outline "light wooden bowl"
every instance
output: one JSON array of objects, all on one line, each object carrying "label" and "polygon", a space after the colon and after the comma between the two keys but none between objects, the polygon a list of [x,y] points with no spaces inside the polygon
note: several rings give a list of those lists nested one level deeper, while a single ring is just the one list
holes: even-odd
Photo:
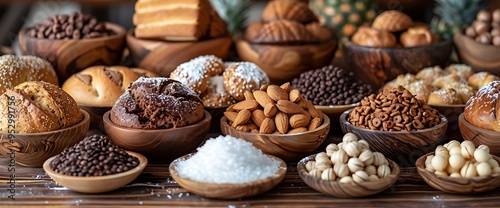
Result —
[{"label": "light wooden bowl", "polygon": [[303,159],[298,163],[297,168],[299,175],[306,184],[313,189],[322,193],[337,197],[345,198],[362,197],[376,194],[381,192],[392,186],[397,180],[399,176],[400,171],[399,167],[396,163],[391,160],[388,160],[391,171],[390,175],[384,178],[380,179],[376,181],[370,181],[359,183],[351,182],[353,183],[341,183],[334,181],[329,181],[320,179],[309,175],[305,167],[308,161],[314,161],[316,154],[314,154]]},{"label": "light wooden bowl", "polygon": [[464,140],[469,140],[473,142],[476,147],[482,144],[487,145],[490,149],[490,153],[495,155],[500,156],[500,132],[495,131],[481,128],[475,126],[471,124],[464,118],[463,112],[459,117],[459,125],[460,131]]},{"label": "light wooden bowl", "polygon": [[339,119],[341,114],[347,110],[354,108],[357,104],[353,104],[349,105],[345,105],[325,106],[321,106],[315,105],[315,108],[321,111],[321,112],[329,117],[331,125],[330,124],[331,128],[330,133],[332,133],[334,129],[335,130],[341,130],[340,123]]},{"label": "light wooden bowl", "polygon": [[188,191],[207,198],[228,199],[235,199],[254,196],[265,192],[271,189],[281,182],[285,176],[287,169],[286,163],[281,159],[271,155],[268,156],[280,162],[280,166],[278,172],[264,179],[245,183],[237,184],[226,183],[218,184],[202,182],[180,177],[177,170],[177,164],[181,161],[189,158],[194,154],[188,154],[173,161],[169,166],[169,172],[172,177],[180,186]]},{"label": "light wooden bowl", "polygon": [[103,122],[105,131],[111,141],[118,146],[131,151],[137,152],[146,156],[151,163],[164,163],[169,162],[196,149],[205,139],[210,127],[212,116],[206,111],[204,111],[205,116],[203,120],[191,125],[178,128],[150,130],[130,128],[119,126],[113,123],[110,119],[110,113],[108,110],[103,117]]},{"label": "light wooden bowl", "polygon": [[161,76],[169,76],[172,71],[179,65],[192,59],[202,55],[214,55],[223,59],[228,58],[230,47],[233,43],[232,38],[228,36],[213,39],[203,40],[195,42],[193,41],[186,42],[164,41],[141,39],[135,37],[132,29],[127,32],[126,40],[133,62],[137,66],[154,72]]},{"label": "light wooden bowl", "polygon": [[53,65],[59,79],[59,83],[63,83],[71,75],[93,65],[118,65],[121,59],[124,46],[125,34],[126,32],[124,28],[118,25],[110,23],[106,23],[106,28],[113,30],[116,34],[105,37],[82,39],[56,40],[35,38],[29,37],[26,33],[26,29],[19,32],[19,43],[21,55],[32,55],[40,57],[49,61]]},{"label": "light wooden bowl", "polygon": [[454,41],[458,56],[463,63],[471,66],[474,71],[478,72],[482,71],[486,71],[496,75],[500,77],[500,47],[491,45],[482,44],[477,42],[471,38],[467,37],[462,31],[457,31],[454,36]]},{"label": "light wooden bowl", "polygon": [[262,70],[266,72],[272,83],[280,84],[291,81],[303,72],[316,69],[328,65],[332,62],[337,46],[338,41],[336,37],[333,37],[330,41],[315,44],[295,45],[260,44],[252,43],[240,38],[236,42],[236,49],[241,60],[252,62],[258,65]]},{"label": "light wooden bowl", "polygon": [[340,116],[341,127],[344,134],[350,132],[355,134],[360,139],[366,140],[372,150],[380,152],[388,158],[396,162],[400,166],[408,167],[409,166],[414,166],[416,160],[423,155],[434,150],[436,146],[443,143],[446,138],[445,136],[448,123],[448,120],[443,116],[439,124],[431,128],[415,131],[395,131],[391,132],[387,131],[372,130],[359,127],[353,125],[346,120],[351,110],[348,110]]},{"label": "light wooden bowl", "polygon": [[[90,115],[84,110],[80,109],[83,115],[83,119],[78,123],[70,127],[58,130],[38,133],[18,133],[10,134],[6,132],[0,132],[0,144],[0,154],[9,158],[14,157],[17,164],[29,167],[41,167],[47,159],[62,152],[67,147],[72,146],[83,139],[89,129],[90,121]],[[14,137],[11,143],[9,135]]]},{"label": "light wooden bowl", "polygon": [[447,142],[452,140],[463,141],[462,135],[460,134],[460,130],[458,122],[459,116],[460,114],[464,112],[465,106],[465,104],[462,104],[458,105],[429,105],[433,108],[439,111],[439,113],[446,117],[448,121],[448,124],[446,134],[447,139],[444,141]]},{"label": "light wooden bowl", "polygon": [[342,40],[344,56],[351,69],[358,78],[368,84],[372,85],[373,89],[379,89],[387,82],[394,79],[399,75],[409,73],[415,74],[423,68],[438,65],[444,67],[448,61],[452,48],[453,43],[452,40],[445,40],[433,45],[408,48],[381,48],[369,47],[358,45],[350,41],[349,37],[344,37]]},{"label": "light wooden bowl", "polygon": [[[484,192],[495,189],[500,186],[500,176],[498,173],[494,176],[483,177],[463,178],[458,178],[438,176],[435,174],[426,170],[425,167],[425,160],[428,155],[434,155],[434,151],[423,156],[417,160],[416,165],[418,172],[422,178],[426,183],[434,188],[447,193],[458,194],[472,194]],[[495,160],[500,163],[500,158],[496,156],[492,155]]]},{"label": "light wooden bowl", "polygon": [[256,148],[261,149],[264,153],[276,156],[287,162],[296,162],[318,148],[324,141],[329,133],[330,125],[330,119],[325,115],[323,115],[323,124],[314,130],[295,134],[259,134],[237,130],[229,125],[226,117],[224,115],[221,119],[221,128],[222,134],[232,136],[243,139],[253,144]]},{"label": "light wooden bowl", "polygon": [[83,177],[75,176],[70,176],[58,173],[54,171],[50,168],[50,163],[56,156],[50,158],[43,163],[43,168],[48,175],[55,181],[59,184],[71,190],[83,193],[100,193],[112,191],[124,186],[128,184],[138,177],[147,165],[148,161],[143,155],[133,152],[127,151],[127,153],[139,159],[139,165],[133,169],[123,172],[115,174],[102,176]]}]

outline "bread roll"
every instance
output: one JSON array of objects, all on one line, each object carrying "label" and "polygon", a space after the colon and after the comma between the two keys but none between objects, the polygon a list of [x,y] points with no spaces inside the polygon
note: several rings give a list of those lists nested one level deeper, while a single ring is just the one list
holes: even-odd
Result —
[{"label": "bread roll", "polygon": [[491,82],[494,81],[500,80],[500,77],[499,77],[488,72],[479,72],[470,76],[467,80],[468,84],[474,88],[476,90],[477,90]]},{"label": "bread roll", "polygon": [[58,85],[58,79],[54,69],[51,64],[47,61],[38,57],[32,56],[22,56],[18,57],[13,55],[4,55],[0,57],[0,94],[4,93],[6,89],[12,88],[24,82],[29,81],[43,81]]},{"label": "bread roll", "polygon": [[396,38],[392,33],[385,31],[378,30],[373,28],[367,27],[361,26],[363,27],[359,27],[357,31],[353,34],[352,38],[352,42],[356,43],[356,44],[369,47],[386,48],[391,48],[395,47],[397,43]]},{"label": "bread roll", "polygon": [[255,22],[250,24],[245,31],[245,39],[253,43],[273,43],[277,44],[296,43],[305,43],[318,42],[318,40],[304,25],[294,21],[284,20],[279,20],[266,23],[260,22]]},{"label": "bread roll", "polygon": [[496,131],[500,131],[500,101],[498,100],[500,92],[500,81],[494,81],[482,87],[477,91],[475,95],[468,100],[465,106],[464,115],[465,120],[475,126],[482,128]]},{"label": "bread roll", "polygon": [[269,2],[263,11],[261,17],[262,22],[267,22],[274,21],[284,19],[299,22],[303,24],[307,24],[313,22],[317,22],[319,21],[315,14],[308,7],[307,3],[297,0],[274,0]]},{"label": "bread roll", "polygon": [[402,12],[395,10],[391,10],[380,13],[374,20],[372,24],[372,27],[379,30],[383,31],[392,32],[397,32],[406,30],[414,24],[412,19],[409,16]]},{"label": "bread roll", "polygon": [[434,83],[432,82],[437,78],[445,75],[445,71],[438,65],[437,66],[431,67],[427,67],[421,70],[415,75],[417,79],[421,79],[426,81],[430,83]]},{"label": "bread roll", "polygon": [[429,28],[426,26],[414,26],[416,27],[411,27],[406,31],[402,33],[400,37],[400,41],[403,47],[413,47],[431,45],[431,44],[439,42],[440,39],[439,36],[431,32]]},{"label": "bread roll", "polygon": [[447,88],[445,89],[441,89],[430,93],[429,100],[428,98],[427,104],[434,105],[453,105],[460,104],[460,99],[457,92],[453,89],[451,88]]},{"label": "bread roll", "polygon": [[445,68],[445,72],[458,75],[459,76],[466,80],[475,73],[471,67],[471,66],[463,64],[451,64]]}]

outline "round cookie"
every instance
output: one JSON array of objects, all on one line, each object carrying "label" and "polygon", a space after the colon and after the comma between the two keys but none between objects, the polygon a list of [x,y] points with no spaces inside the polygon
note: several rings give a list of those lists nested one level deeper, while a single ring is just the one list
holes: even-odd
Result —
[{"label": "round cookie", "polygon": [[252,92],[260,88],[261,86],[270,82],[268,77],[266,73],[255,64],[250,62],[238,62],[230,65],[228,67],[223,74],[224,82],[224,88],[238,101],[244,100],[244,92],[247,90]]},{"label": "round cookie", "polygon": [[207,90],[203,93],[201,94],[200,98],[202,101],[205,107],[215,108],[220,107],[228,106],[236,102],[236,101],[229,93],[224,87],[224,83],[223,76],[219,75],[220,76],[216,76],[210,77],[210,78]]},{"label": "round cookie", "polygon": [[189,62],[198,62],[202,64],[205,68],[208,74],[208,76],[212,76],[221,75],[224,71],[225,70],[224,63],[222,59],[216,56],[212,55],[204,55],[193,59]]},{"label": "round cookie", "polygon": [[203,93],[207,89],[208,85],[209,77],[206,70],[204,65],[203,65],[198,62],[190,61],[191,62],[186,62],[180,65],[170,74],[170,78],[178,81],[187,86],[199,94]]}]

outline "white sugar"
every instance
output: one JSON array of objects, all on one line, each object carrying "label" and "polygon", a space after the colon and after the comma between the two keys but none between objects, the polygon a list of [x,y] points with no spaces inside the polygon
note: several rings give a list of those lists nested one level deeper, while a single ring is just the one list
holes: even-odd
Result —
[{"label": "white sugar", "polygon": [[221,183],[244,183],[266,178],[276,173],[279,169],[280,162],[263,154],[262,151],[256,148],[250,143],[245,141],[228,135],[229,136],[220,136],[207,140],[205,144],[197,149],[198,151],[189,159],[178,162],[177,169],[180,177],[187,178],[197,181],[220,184]]}]

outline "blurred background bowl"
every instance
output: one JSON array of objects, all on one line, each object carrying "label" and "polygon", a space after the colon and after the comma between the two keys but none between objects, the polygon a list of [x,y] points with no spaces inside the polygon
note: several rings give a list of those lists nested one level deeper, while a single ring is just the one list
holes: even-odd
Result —
[{"label": "blurred background bowl", "polygon": [[[83,115],[83,119],[78,123],[70,127],[54,131],[35,133],[18,133],[10,134],[7,132],[0,132],[0,144],[0,154],[8,158],[14,157],[16,163],[28,167],[41,167],[47,159],[62,152],[67,147],[71,147],[83,139],[89,129],[90,121],[90,115],[84,110],[80,109]],[[9,135],[14,136],[11,143]]]},{"label": "blurred background bowl", "polygon": [[262,134],[240,131],[230,126],[226,117],[224,115],[221,119],[221,129],[223,135],[230,135],[234,137],[240,138],[253,144],[256,148],[261,149],[264,153],[276,156],[287,162],[295,162],[316,150],[325,140],[328,134],[330,127],[330,119],[325,115],[323,115],[323,124],[311,131],[293,134]]},{"label": "blurred background bowl", "polygon": [[462,134],[461,136],[459,125],[458,123],[459,115],[464,112],[465,106],[465,104],[462,104],[458,105],[429,105],[433,108],[439,111],[439,113],[447,118],[448,122],[448,124],[446,134],[447,139],[443,142],[447,142],[452,140],[463,141]]},{"label": "blurred background bowl", "polygon": [[445,67],[449,59],[453,44],[452,40],[444,40],[438,43],[427,46],[414,47],[408,48],[381,48],[369,47],[358,45],[350,41],[349,37],[344,37],[342,40],[344,56],[346,61],[357,78],[371,85],[376,90],[380,88],[387,82],[394,79],[399,75],[409,73],[415,74],[423,68],[438,65]]},{"label": "blurred background bowl", "polygon": [[212,117],[207,111],[204,111],[205,115],[204,119],[197,123],[182,127],[169,129],[161,129],[153,130],[129,128],[120,126],[113,123],[110,118],[110,110],[103,115],[103,122],[105,131],[111,141],[118,146],[131,151],[137,152],[146,156],[151,163],[167,163],[181,156],[189,153],[193,151],[206,139],[210,126]]},{"label": "blurred background bowl", "polygon": [[355,134],[360,139],[366,140],[372,150],[380,152],[388,158],[405,167],[414,166],[416,160],[423,155],[434,150],[436,146],[442,143],[445,139],[446,129],[449,121],[443,116],[440,123],[433,127],[421,130],[413,131],[394,131],[392,132],[367,129],[355,126],[346,120],[351,110],[348,110],[340,116],[341,127],[344,134],[350,132]]},{"label": "blurred background bowl", "polygon": [[494,155],[500,156],[500,132],[495,131],[481,128],[475,126],[470,123],[464,118],[463,112],[459,117],[459,125],[460,131],[464,140],[469,140],[473,142],[476,147],[482,144],[487,145],[490,149],[490,153]]},{"label": "blurred background bowl", "polygon": [[67,78],[73,74],[93,65],[116,65],[120,63],[125,45],[125,29],[121,26],[107,22],[105,24],[108,29],[112,30],[116,34],[109,36],[84,39],[68,39],[60,40],[35,38],[27,36],[26,29],[19,32],[19,41],[20,51],[22,55],[32,55],[37,56],[49,61],[56,71],[60,83],[64,83]]},{"label": "blurred background bowl", "polygon": [[478,72],[482,71],[486,71],[496,75],[500,77],[500,47],[498,46],[483,44],[478,42],[473,39],[466,36],[463,32],[460,30],[455,33],[454,38],[454,42],[458,56],[461,62],[465,64],[470,65],[474,71]]},{"label": "blurred background bowl", "polygon": [[323,106],[315,105],[315,108],[321,111],[321,112],[329,117],[331,125],[330,133],[333,133],[333,131],[337,131],[341,130],[340,123],[339,118],[340,120],[340,115],[347,110],[354,108],[357,104],[352,104],[348,105],[338,105],[332,106],[334,105],[327,106]]}]

